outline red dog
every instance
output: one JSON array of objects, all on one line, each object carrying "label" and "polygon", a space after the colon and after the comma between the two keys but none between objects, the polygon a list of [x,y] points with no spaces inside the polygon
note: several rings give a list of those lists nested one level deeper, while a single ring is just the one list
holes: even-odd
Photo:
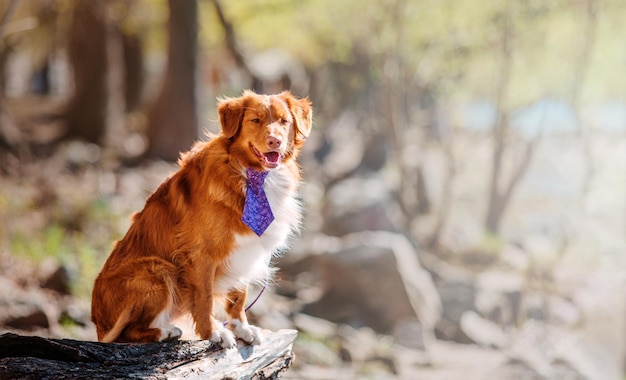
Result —
[{"label": "red dog", "polygon": [[[208,142],[199,142],[179,160],[180,169],[164,181],[148,199],[143,210],[132,217],[133,222],[124,238],[117,243],[95,282],[92,301],[92,320],[97,328],[98,340],[104,342],[151,342],[175,340],[181,336],[181,330],[170,324],[171,319],[189,312],[195,323],[195,331],[201,338],[219,343],[226,348],[234,346],[236,337],[252,344],[260,343],[262,336],[260,328],[248,324],[244,308],[249,283],[263,281],[268,277],[271,255],[286,247],[287,238],[300,226],[301,210],[297,195],[300,178],[300,170],[296,160],[305,139],[310,133],[312,121],[311,102],[307,99],[297,99],[288,92],[267,96],[247,91],[240,97],[220,100],[218,107],[222,131]],[[228,328],[223,327],[213,316],[214,301],[225,300],[225,310],[229,320]]]}]

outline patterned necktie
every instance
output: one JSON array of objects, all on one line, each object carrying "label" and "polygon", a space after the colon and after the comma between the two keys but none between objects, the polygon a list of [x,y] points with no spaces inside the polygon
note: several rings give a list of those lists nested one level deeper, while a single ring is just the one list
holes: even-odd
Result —
[{"label": "patterned necktie", "polygon": [[264,182],[268,172],[266,171],[257,171],[247,167],[247,189],[242,218],[241,220],[247,225],[260,237],[272,222],[274,218],[271,208],[263,187]]}]

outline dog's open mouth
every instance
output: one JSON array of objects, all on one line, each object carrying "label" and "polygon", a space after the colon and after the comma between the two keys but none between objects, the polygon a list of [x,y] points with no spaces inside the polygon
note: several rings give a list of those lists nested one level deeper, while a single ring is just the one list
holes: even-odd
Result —
[{"label": "dog's open mouth", "polygon": [[271,168],[277,168],[280,163],[282,157],[280,153],[276,151],[271,151],[264,153],[262,153],[251,144],[250,145],[251,149],[253,152],[261,162],[264,167]]}]

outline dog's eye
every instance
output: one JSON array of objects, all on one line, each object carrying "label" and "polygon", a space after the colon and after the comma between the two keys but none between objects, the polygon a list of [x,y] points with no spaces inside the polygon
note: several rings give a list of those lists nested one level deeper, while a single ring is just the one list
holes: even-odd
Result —
[{"label": "dog's eye", "polygon": [[284,125],[289,123],[289,121],[287,119],[283,118],[280,120],[280,123]]},{"label": "dog's eye", "polygon": [[253,123],[258,124],[260,123],[260,119],[259,118],[255,118],[251,120]]}]

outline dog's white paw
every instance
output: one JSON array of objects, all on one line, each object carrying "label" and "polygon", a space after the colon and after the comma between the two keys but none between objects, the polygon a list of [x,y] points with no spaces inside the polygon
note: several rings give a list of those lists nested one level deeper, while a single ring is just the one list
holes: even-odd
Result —
[{"label": "dog's white paw", "polygon": [[262,331],[259,327],[245,323],[244,323],[237,319],[232,319],[231,324],[235,336],[249,344],[258,345],[262,343],[263,337]]},{"label": "dog's white paw", "polygon": [[232,348],[236,346],[236,339],[234,334],[229,330],[225,328],[220,326],[212,331],[211,338],[209,339],[212,343],[216,343],[220,344],[222,348]]},{"label": "dog's white paw", "polygon": [[161,342],[172,342],[178,340],[182,335],[182,330],[175,326],[171,325],[168,326],[160,329],[161,331],[161,336],[159,340]]}]

